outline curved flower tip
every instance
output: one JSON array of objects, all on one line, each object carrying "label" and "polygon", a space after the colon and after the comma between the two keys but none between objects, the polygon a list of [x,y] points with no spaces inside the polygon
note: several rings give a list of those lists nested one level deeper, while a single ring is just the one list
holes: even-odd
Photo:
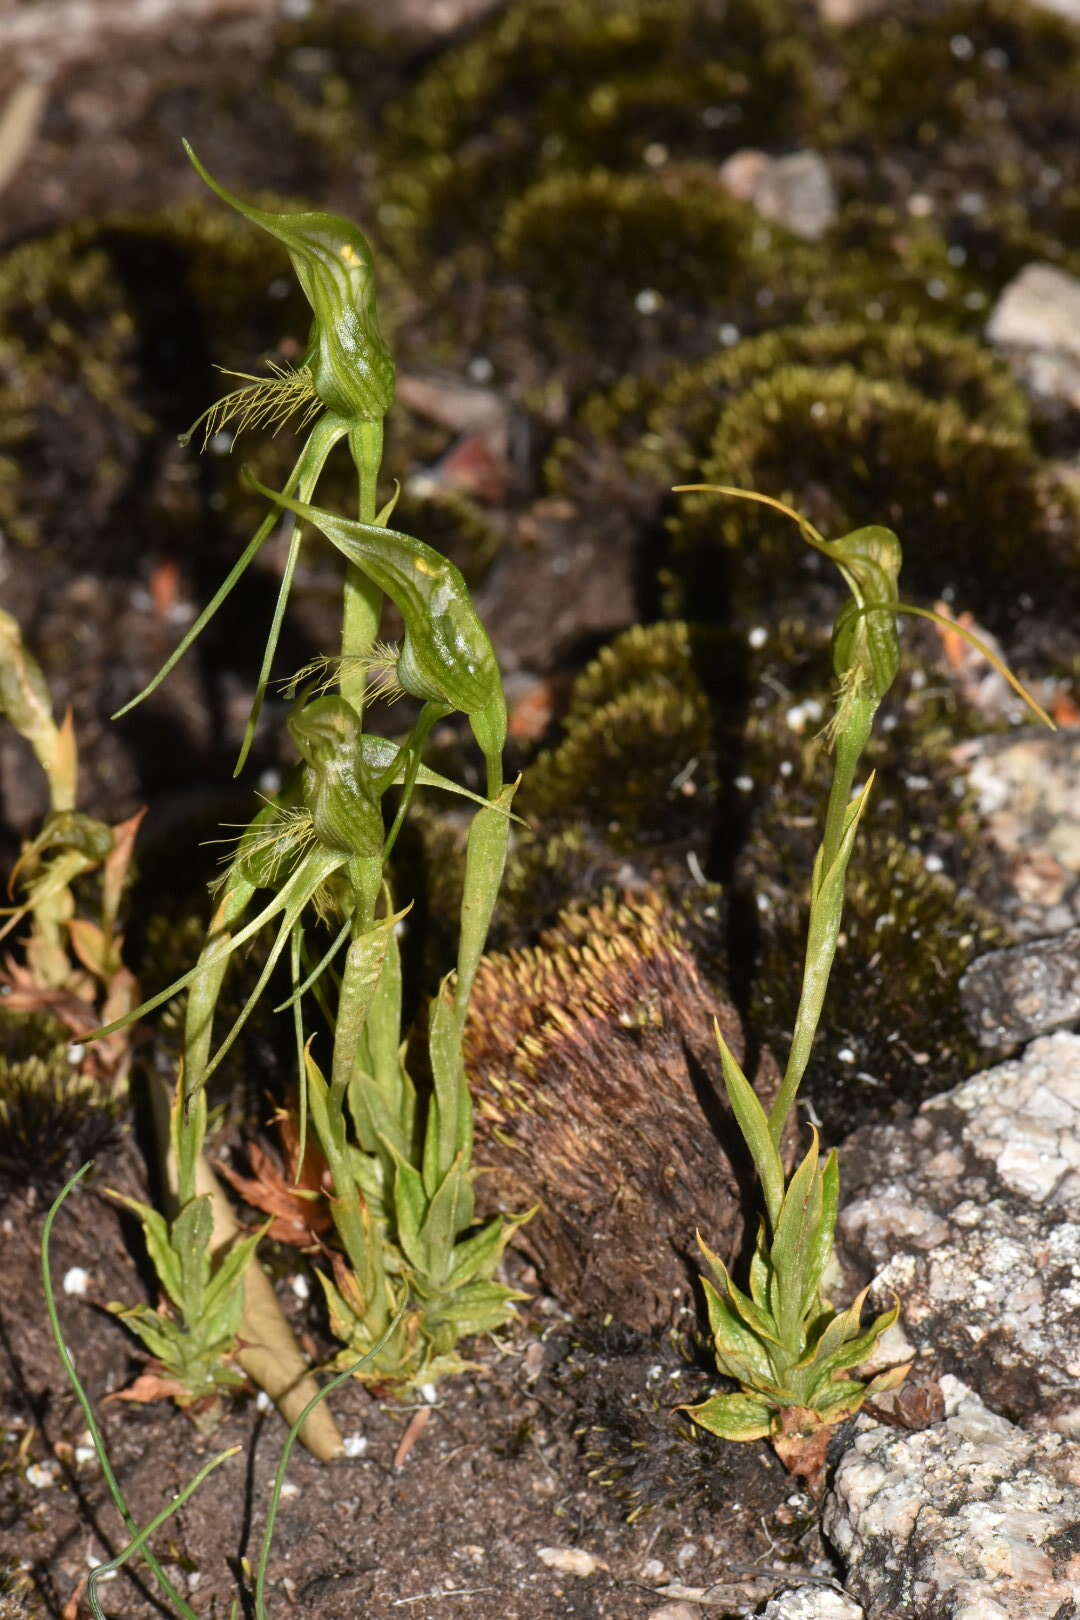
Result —
[{"label": "curved flower tip", "polygon": [[184,149],[201,179],[223,202],[283,243],[314,316],[303,366],[310,372],[317,396],[328,409],[350,422],[381,420],[389,408],[394,394],[394,363],[379,330],[376,305],[374,268],[370,246],[360,229],[341,217],[323,212],[274,213],[254,207],[229,192],[212,177],[185,140]]}]

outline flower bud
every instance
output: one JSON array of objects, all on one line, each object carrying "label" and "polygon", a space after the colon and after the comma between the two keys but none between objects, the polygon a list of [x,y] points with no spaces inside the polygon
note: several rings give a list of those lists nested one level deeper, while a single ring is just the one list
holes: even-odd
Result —
[{"label": "flower bud", "polygon": [[366,239],[357,227],[336,215],[321,212],[275,213],[253,207],[230,193],[210,176],[186,142],[188,157],[205,183],[229,206],[283,243],[314,316],[303,366],[310,372],[316,395],[327,408],[350,423],[379,420],[387,413],[394,394],[394,364],[378,326],[372,254]]}]

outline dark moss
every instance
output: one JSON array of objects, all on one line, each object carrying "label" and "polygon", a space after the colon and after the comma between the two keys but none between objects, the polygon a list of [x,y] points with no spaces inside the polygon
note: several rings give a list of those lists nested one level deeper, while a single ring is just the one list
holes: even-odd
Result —
[{"label": "dark moss", "polygon": [[559,337],[585,344],[593,359],[616,358],[630,349],[657,347],[690,334],[704,311],[745,297],[755,259],[750,250],[756,218],[750,209],[686,170],[664,177],[616,175],[602,169],[585,174],[552,177],[525,192],[509,209],[499,237],[500,257],[530,289],[531,298]]},{"label": "dark moss", "polygon": [[[700,478],[784,496],[833,537],[874,521],[895,528],[904,547],[907,591],[913,598],[938,596],[950,589],[990,627],[1001,633],[1025,617],[1021,596],[1037,584],[1042,618],[1068,616],[1080,583],[1080,553],[1075,506],[1046,486],[1038,458],[1023,435],[973,424],[951,401],[938,405],[904,384],[863,379],[852,366],[827,370],[789,366],[749,387],[724,409]],[[819,559],[800,543],[789,522],[746,503],[715,496],[687,497],[673,522],[674,611],[690,603],[704,616],[725,554],[738,553],[738,566],[730,569],[732,589],[745,606],[775,604],[823,575]],[[717,612],[731,612],[730,602],[717,602]]]},{"label": "dark moss", "polygon": [[906,144],[928,149],[951,137],[967,136],[977,150],[1010,135],[1045,151],[1047,140],[1076,125],[1076,76],[1080,52],[1076,31],[1063,19],[1004,0],[961,0],[943,6],[933,0],[918,0],[899,14],[873,19],[844,33],[838,45],[850,79],[838,115],[840,137],[892,146]]},{"label": "dark moss", "polygon": [[[902,383],[934,402],[947,397],[966,417],[986,428],[1022,435],[1028,429],[1029,407],[1006,365],[972,338],[921,324],[873,322],[824,326],[794,326],[766,333],[675,372],[648,416],[649,456],[673,473],[692,477],[700,468],[725,409],[745,389],[790,367],[832,369],[840,365],[852,367],[863,380]],[[615,394],[611,409],[632,412],[637,401]]]},{"label": "dark moss", "polygon": [[684,624],[637,627],[623,635],[586,670],[575,688],[562,742],[539,756],[529,769],[520,797],[521,812],[552,828],[584,819],[617,847],[640,848],[643,844],[682,840],[710,822],[713,797],[712,726],[709,703],[695,673],[689,632]]},{"label": "dark moss", "polygon": [[51,1201],[65,1181],[86,1160],[95,1156],[116,1131],[120,1110],[118,1101],[103,1095],[91,1077],[81,1072],[71,1050],[71,1038],[59,1023],[45,1015],[0,1014],[0,1201],[19,1189],[33,1187],[44,1201]]},{"label": "dark moss", "polygon": [[[819,1033],[803,1088],[832,1141],[844,1138],[852,1117],[884,1117],[909,1111],[927,1097],[959,1083],[979,1065],[980,1053],[965,1024],[957,996],[960,977],[974,957],[1004,941],[998,928],[950,878],[928,868],[925,852],[873,826],[873,804],[866,833],[850,867],[841,940]],[[773,843],[762,827],[743,861],[742,875],[753,890],[760,920],[750,1017],[754,1030],[782,1054],[794,1014],[806,923],[804,863],[792,860],[791,848]]]},{"label": "dark moss", "polygon": [[796,18],[777,0],[601,0],[529,0],[512,6],[467,44],[449,52],[388,115],[382,152],[388,194],[403,229],[440,254],[466,230],[491,237],[507,203],[539,179],[603,165],[633,170],[656,158],[658,145],[675,158],[718,159],[739,145],[788,139],[807,122],[814,99],[806,44]]}]

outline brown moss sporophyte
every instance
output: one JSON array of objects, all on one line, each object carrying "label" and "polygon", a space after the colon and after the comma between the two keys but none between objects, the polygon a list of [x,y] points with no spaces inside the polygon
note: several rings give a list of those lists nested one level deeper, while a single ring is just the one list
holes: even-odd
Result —
[{"label": "brown moss sporophyte", "polygon": [[[810,910],[800,993],[787,1062],[776,1098],[767,1112],[717,1029],[727,1097],[755,1170],[764,1207],[744,1289],[698,1234],[711,1276],[702,1279],[717,1368],[738,1384],[738,1392],[718,1394],[685,1409],[696,1424],[729,1441],[769,1438],[785,1465],[817,1487],[832,1426],[857,1412],[867,1398],[898,1386],[909,1365],[893,1366],[868,1379],[849,1375],[869,1359],[882,1335],[898,1319],[899,1301],[863,1325],[866,1288],[843,1310],[834,1310],[823,1290],[832,1251],[839,1203],[839,1169],[835,1149],[822,1160],[816,1129],[808,1149],[789,1177],[780,1153],[818,1026],[841,928],[846,872],[872,789],[873,773],[858,787],[856,775],[875,717],[900,667],[897,618],[904,613],[945,623],[936,613],[899,601],[900,541],[890,529],[874,524],[828,542],[806,519],[777,499],[751,491],[705,484],[676,486],[681,493],[708,493],[751,500],[774,508],[796,523],[803,540],[833,563],[850,593],[834,622],[831,648],[836,702],[824,736],[833,762],[822,837],[810,879]],[[963,631],[1049,727],[1053,723],[989,649],[970,632]]]},{"label": "brown moss sporophyte", "polygon": [[[127,1023],[187,991],[183,1062],[170,1115],[177,1213],[171,1224],[141,1205],[139,1211],[169,1307],[123,1314],[186,1402],[236,1378],[233,1359],[250,1328],[238,1310],[255,1234],[222,1255],[214,1248],[208,1198],[198,1178],[207,1119],[206,1084],[260,1001],[279,962],[287,963],[293,988],[278,1010],[291,1012],[298,1066],[301,1144],[311,1121],[328,1168],[336,1239],[332,1277],[320,1273],[343,1366],[364,1358],[361,1377],[403,1390],[466,1366],[456,1347],[462,1338],[495,1330],[511,1319],[517,1295],[494,1275],[521,1215],[474,1223],[471,1102],[461,1051],[468,1001],[505,864],[516,784],[502,781],[506,710],[495,653],[458,569],[427,543],[387,526],[397,495],[376,507],[384,417],[394,394],[394,365],[378,326],[371,250],[357,227],[327,212],[273,213],[235,198],[187,151],[199,175],[224,202],[284,246],[313,314],[304,359],[294,371],[248,381],[201,418],[211,434],[226,421],[276,423],[300,409],[307,436],[281,491],[248,480],[272,507],[217,592],[135,704],[155,690],[233,590],[284,514],[292,526],[288,554],[237,769],[249,754],[305,532],[319,529],[345,560],[340,645],[293,676],[287,727],[300,763],[241,833],[219,885],[204,947],[192,968],[128,1015]],[[405,1066],[399,933],[407,913],[394,907],[387,864],[415,791],[435,788],[471,801],[456,967],[433,997],[427,1028],[431,1092],[420,1096]],[[474,794],[424,766],[421,753],[434,723],[457,712],[467,719],[485,762],[486,794]],[[230,959],[265,929],[272,939],[253,988],[225,1035],[214,1037],[215,1010]],[[364,732],[364,710],[370,684],[410,695],[420,706],[413,726],[399,743]],[[356,471],[359,507],[345,518],[311,504],[327,458],[343,443]],[[405,628],[400,647],[377,640],[384,598],[393,603]],[[199,1343],[198,1368],[182,1350]],[[392,817],[383,813],[390,792],[398,793]]]}]

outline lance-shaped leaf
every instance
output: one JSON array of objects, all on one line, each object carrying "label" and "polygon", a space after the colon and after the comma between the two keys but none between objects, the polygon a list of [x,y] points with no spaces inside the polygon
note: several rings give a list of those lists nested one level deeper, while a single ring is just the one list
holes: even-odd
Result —
[{"label": "lance-shaped leaf", "polygon": [[677,1410],[685,1411],[697,1425],[723,1439],[739,1442],[749,1442],[769,1436],[774,1410],[763,1400],[747,1394],[715,1395],[705,1402],[695,1406],[682,1406]]},{"label": "lance-shaped leaf", "polygon": [[785,1346],[797,1354],[801,1353],[804,1315],[802,1303],[806,1273],[811,1256],[816,1255],[823,1212],[823,1198],[817,1132],[813,1130],[811,1146],[792,1177],[783,1200],[770,1254],[776,1285],[772,1306]]},{"label": "lance-shaped leaf", "polygon": [[697,1242],[716,1280],[722,1295],[734,1308],[747,1327],[761,1339],[779,1346],[782,1342],[777,1324],[768,1308],[759,1304],[735,1285],[724,1263],[719,1256],[712,1252],[698,1231]]},{"label": "lance-shaped leaf", "polygon": [[754,1331],[742,1322],[727,1301],[723,1299],[707,1278],[702,1278],[717,1365],[720,1370],[740,1382],[758,1388],[773,1382],[773,1368],[766,1346]]},{"label": "lance-shaped leaf", "polygon": [[0,610],[0,711],[30,744],[49,782],[51,803],[55,812],[74,810],[76,789],[76,761],[73,724],[70,711],[59,728],[53,719],[51,697],[40,667],[26,648],[17,620]]},{"label": "lance-shaped leaf", "polygon": [[199,176],[227,205],[283,243],[314,317],[304,364],[311,374],[317,395],[329,409],[352,423],[383,418],[393,399],[395,367],[378,325],[373,262],[368,242],[357,227],[336,215],[320,212],[273,213],[244,202],[214,180],[185,141],[185,149]]},{"label": "lance-shaped leaf", "polygon": [[735,1118],[752,1159],[763,1189],[770,1224],[774,1226],[779,1215],[784,1186],[783,1166],[778,1151],[778,1138],[770,1133],[769,1121],[760,1102],[723,1037],[718,1024],[714,1019],[714,1032],[721,1058],[725,1087]]}]

